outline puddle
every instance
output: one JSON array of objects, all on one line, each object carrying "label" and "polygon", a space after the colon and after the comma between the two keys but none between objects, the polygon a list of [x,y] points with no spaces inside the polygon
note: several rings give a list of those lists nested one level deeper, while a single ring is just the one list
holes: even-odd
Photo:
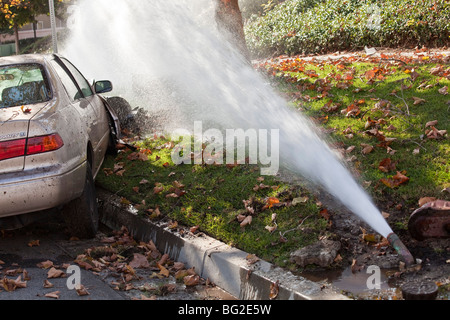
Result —
[{"label": "puddle", "polygon": [[338,291],[351,294],[352,295],[362,295],[364,296],[377,295],[382,291],[396,292],[397,288],[393,285],[389,283],[389,278],[386,274],[393,270],[385,269],[379,269],[379,281],[375,283],[379,283],[379,288],[374,288],[373,285],[375,284],[374,277],[375,273],[369,269],[365,268],[360,271],[353,273],[350,267],[343,270],[310,271],[305,271],[300,275],[312,281],[330,284]]}]

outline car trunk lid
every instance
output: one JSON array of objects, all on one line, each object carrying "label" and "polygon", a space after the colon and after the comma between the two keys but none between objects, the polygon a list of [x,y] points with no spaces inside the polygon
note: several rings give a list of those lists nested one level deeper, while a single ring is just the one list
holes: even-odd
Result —
[{"label": "car trunk lid", "polygon": [[44,103],[42,104],[25,106],[21,106],[5,108],[0,108],[0,174],[24,170],[23,169],[24,167],[26,140],[27,141],[30,120],[47,104]]}]

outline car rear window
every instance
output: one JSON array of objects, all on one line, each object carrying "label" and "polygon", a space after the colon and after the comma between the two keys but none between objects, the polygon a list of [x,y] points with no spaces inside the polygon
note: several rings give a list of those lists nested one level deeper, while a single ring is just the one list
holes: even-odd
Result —
[{"label": "car rear window", "polygon": [[36,64],[19,64],[17,65],[0,66],[0,108],[5,108],[39,103],[47,101],[51,98],[51,93],[45,73],[42,65]]}]

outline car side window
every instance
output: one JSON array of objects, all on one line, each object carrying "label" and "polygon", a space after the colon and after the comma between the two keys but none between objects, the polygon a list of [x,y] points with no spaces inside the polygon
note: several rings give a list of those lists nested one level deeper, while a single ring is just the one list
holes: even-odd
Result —
[{"label": "car side window", "polygon": [[87,97],[93,95],[93,93],[89,84],[82,74],[67,60],[63,58],[61,60],[71,73],[75,79],[79,87],[83,93],[84,97]]},{"label": "car side window", "polygon": [[72,79],[67,73],[59,64],[57,61],[53,60],[52,59],[51,63],[62,82],[66,90],[69,97],[72,101],[77,100],[83,97],[82,93],[79,90],[77,86],[73,81]]}]

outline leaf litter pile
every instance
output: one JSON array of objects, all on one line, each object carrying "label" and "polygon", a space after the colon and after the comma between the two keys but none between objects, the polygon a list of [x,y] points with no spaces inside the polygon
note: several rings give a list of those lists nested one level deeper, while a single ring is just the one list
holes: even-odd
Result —
[{"label": "leaf litter pile", "polygon": [[[67,278],[71,275],[68,268],[75,264],[82,269],[87,270],[100,277],[115,290],[124,291],[133,299],[143,300],[172,299],[169,295],[175,295],[175,299],[179,299],[196,297],[196,299],[216,299],[214,292],[208,294],[208,290],[216,286],[207,279],[201,278],[193,267],[188,269],[184,263],[171,260],[168,254],[161,253],[152,241],[146,242],[138,242],[131,236],[126,228],[122,226],[121,230],[113,231],[110,236],[100,233],[98,235],[97,244],[87,249],[76,257],[71,264],[56,264],[50,260],[41,261],[35,265],[46,272],[46,278],[42,284],[42,292],[37,295],[48,298],[55,299],[61,298],[60,283],[55,284],[54,279]],[[26,269],[14,264],[2,270],[5,263],[0,259],[0,271],[3,275],[0,284],[0,291],[11,292],[17,290],[26,290],[29,281],[34,281]],[[74,288],[78,296],[90,296],[89,289],[82,284],[77,284]],[[39,246],[38,240],[30,241],[29,246]],[[70,241],[80,240],[72,237]]]},{"label": "leaf litter pile", "polygon": [[[136,298],[153,300],[191,288],[195,290],[196,286],[201,286],[214,287],[213,283],[200,277],[196,272],[194,268],[187,268],[184,263],[171,260],[168,254],[164,254],[160,252],[152,241],[146,242],[138,242],[131,236],[126,228],[122,227],[120,231],[115,231],[112,236],[101,239],[104,245],[96,246],[88,249],[85,253],[78,255],[74,262],[82,268],[86,269],[100,276],[107,275],[109,279],[113,279],[109,282],[115,290],[127,291],[134,290],[141,293]],[[150,279],[154,281],[147,281]]]},{"label": "leaf litter pile", "polygon": [[[433,199],[448,199],[450,184],[448,157],[450,150],[448,139],[450,103],[448,92],[450,77],[449,57],[423,49],[406,56],[400,51],[379,54],[375,56],[362,54],[325,60],[283,56],[254,63],[255,69],[265,74],[286,98],[290,105],[309,116],[330,138],[330,144],[338,152],[353,174],[372,197],[393,229],[411,247],[418,244],[408,238],[407,225],[409,214],[416,208]],[[270,177],[261,177],[257,166],[245,164],[225,165],[173,165],[170,155],[177,142],[156,134],[146,139],[131,136],[125,140],[138,149],[132,150],[123,145],[117,156],[107,158],[97,180],[98,185],[121,196],[123,206],[132,206],[146,219],[163,222],[171,229],[184,233],[182,225],[188,226],[187,232],[198,235],[204,233],[291,270],[302,270],[290,263],[289,256],[295,250],[325,239],[340,241],[343,246],[330,266],[334,268],[351,267],[352,272],[359,272],[373,262],[373,257],[387,256],[391,249],[385,239],[373,233],[353,217],[344,214],[343,218],[322,202],[315,191]],[[447,252],[446,246],[438,243],[433,253],[435,257]],[[343,234],[339,229],[347,229]]]}]

